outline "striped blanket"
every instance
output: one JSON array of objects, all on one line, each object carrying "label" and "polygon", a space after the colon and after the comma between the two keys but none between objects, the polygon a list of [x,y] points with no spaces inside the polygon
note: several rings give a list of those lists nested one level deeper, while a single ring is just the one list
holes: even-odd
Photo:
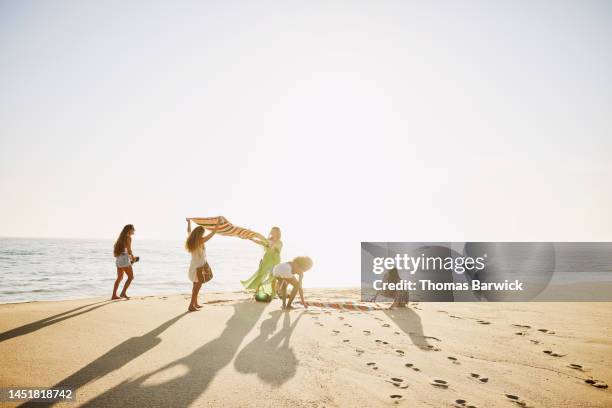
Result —
[{"label": "striped blanket", "polygon": [[366,304],[354,302],[333,302],[311,301],[307,301],[306,304],[310,307],[315,307],[325,309],[347,310],[352,311],[367,311],[384,310],[388,310],[390,306],[384,306],[377,303],[370,304]]},{"label": "striped blanket", "polygon": [[[219,216],[217,217],[198,217],[186,218],[188,225],[188,232],[191,232],[191,222],[204,227],[206,229],[210,230],[222,235],[238,237],[244,239],[248,239],[263,246],[267,242],[266,238],[261,234],[254,231],[231,224],[225,217]],[[221,218],[221,224],[218,223]]]}]

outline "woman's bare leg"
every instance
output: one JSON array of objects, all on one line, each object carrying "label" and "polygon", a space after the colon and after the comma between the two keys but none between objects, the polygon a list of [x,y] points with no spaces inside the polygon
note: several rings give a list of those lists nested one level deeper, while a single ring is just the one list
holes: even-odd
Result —
[{"label": "woman's bare leg", "polygon": [[193,283],[191,301],[189,306],[188,309],[190,311],[198,311],[198,305],[197,300],[200,289],[202,285],[202,283],[196,282]]},{"label": "woman's bare leg", "polygon": [[286,297],[287,281],[284,279],[280,278],[278,279],[279,283],[278,288],[277,294],[278,293],[282,300],[282,307],[285,308],[286,304]]},{"label": "woman's bare leg", "polygon": [[113,292],[111,299],[112,300],[120,299],[120,297],[116,294],[118,287],[120,283],[123,278],[124,273],[124,269],[122,268],[117,268],[117,277],[114,283]]},{"label": "woman's bare leg", "polygon": [[190,307],[198,309],[202,307],[203,306],[199,305],[198,300],[199,292],[205,280],[205,278],[204,274],[205,270],[204,267],[199,267],[201,268],[197,268],[196,272],[198,280],[199,281],[195,283],[195,296],[193,296],[191,305]]},{"label": "woman's bare leg", "polygon": [[125,269],[125,274],[126,272],[128,278],[127,278],[120,296],[122,298],[129,299],[129,298],[126,293],[129,286],[133,279],[133,271],[131,266],[130,266],[126,268]]},{"label": "woman's bare leg", "polygon": [[292,279],[287,279],[286,285],[291,284],[292,286],[292,290],[289,296],[286,308],[288,309],[292,309],[292,303],[296,295],[301,288],[300,283],[296,278],[290,278]]},{"label": "woman's bare leg", "polygon": [[295,297],[298,292],[298,286],[292,285],[292,290],[289,296],[288,302],[287,305],[287,309],[291,309],[292,307],[292,303]]},{"label": "woman's bare leg", "polygon": [[197,287],[198,283],[194,282],[193,282],[191,298],[188,308],[189,311],[196,311],[197,309],[195,305],[197,302]]},{"label": "woman's bare leg", "polygon": [[204,283],[198,283],[197,286],[195,300],[195,304],[194,302],[195,307],[199,309],[203,307],[203,306],[198,303],[198,298],[200,290],[203,284]]}]

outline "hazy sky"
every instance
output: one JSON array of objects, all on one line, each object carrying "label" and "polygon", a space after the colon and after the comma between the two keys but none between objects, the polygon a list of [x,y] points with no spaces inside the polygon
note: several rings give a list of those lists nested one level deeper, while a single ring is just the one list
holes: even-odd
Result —
[{"label": "hazy sky", "polygon": [[287,256],[303,252],[314,257],[318,273],[329,277],[330,284],[359,278],[360,241],[531,240],[612,240],[612,56],[612,3],[607,1],[345,1],[211,2],[93,1],[0,1],[0,236],[73,237],[114,237],[125,223],[135,223],[139,238],[183,239],[186,216],[224,215],[231,221],[266,233],[273,224],[282,227]]}]

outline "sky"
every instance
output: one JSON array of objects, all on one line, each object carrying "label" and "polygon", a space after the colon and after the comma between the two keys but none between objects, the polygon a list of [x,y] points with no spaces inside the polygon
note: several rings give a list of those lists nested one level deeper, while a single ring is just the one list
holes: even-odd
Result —
[{"label": "sky", "polygon": [[114,238],[125,223],[135,224],[139,238],[184,240],[186,216],[224,216],[234,223],[266,233],[273,224],[282,227],[286,256],[308,254],[329,285],[359,281],[360,241],[612,241],[612,159],[612,3],[604,1],[262,1],[0,1],[0,236]]}]

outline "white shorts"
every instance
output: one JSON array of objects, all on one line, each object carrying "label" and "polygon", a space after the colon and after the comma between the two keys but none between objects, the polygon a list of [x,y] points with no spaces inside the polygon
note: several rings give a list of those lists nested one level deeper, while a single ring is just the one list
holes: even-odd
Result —
[{"label": "white shorts", "polygon": [[131,266],[131,264],[129,256],[127,252],[116,257],[116,266],[119,268],[123,268]]}]

